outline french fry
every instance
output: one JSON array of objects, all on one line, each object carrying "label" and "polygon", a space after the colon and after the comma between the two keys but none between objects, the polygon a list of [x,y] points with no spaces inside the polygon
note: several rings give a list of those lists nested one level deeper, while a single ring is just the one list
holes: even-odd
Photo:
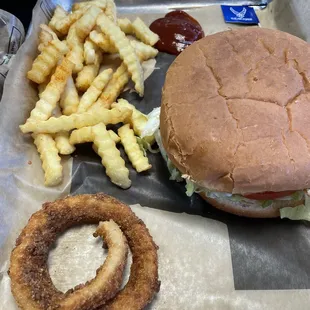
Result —
[{"label": "french fry", "polygon": [[[147,116],[137,109],[125,99],[118,99],[117,103],[114,103],[110,106],[113,108],[118,107],[123,108],[127,108],[132,110],[132,114],[130,118],[126,119],[125,121],[129,123],[133,129],[135,134],[140,137],[148,120]],[[152,145],[155,141],[155,140],[154,136],[143,137],[145,141]]]},{"label": "french fry", "polygon": [[78,73],[76,80],[76,86],[79,91],[85,92],[89,87],[98,74],[100,68],[100,64],[102,61],[102,54],[100,50],[96,48],[95,53],[94,63],[84,66],[82,70]]},{"label": "french fry", "polygon": [[44,47],[42,51],[34,61],[31,70],[27,72],[27,77],[32,81],[38,84],[44,83],[53,69],[56,65],[58,61],[62,58],[62,56],[68,52],[68,49],[66,44],[62,42],[58,40],[53,40],[47,43],[46,47]]},{"label": "french fry", "polygon": [[[40,100],[36,103],[36,107],[32,111],[28,121],[41,120],[45,120],[49,118],[55,107],[65,86],[67,79],[71,74],[73,65],[67,58],[64,58],[60,65],[58,65],[50,81],[40,95]],[[45,186],[54,186],[59,184],[62,180],[62,171],[61,160],[58,154],[58,150],[56,143],[51,135],[42,133],[44,134],[33,134],[34,143],[36,146],[42,162],[42,167],[45,174]],[[63,148],[65,142],[63,137],[59,142],[59,137],[58,140],[59,147]],[[60,151],[68,151],[62,149]]]},{"label": "french fry", "polygon": [[117,98],[129,80],[129,76],[128,71],[125,71],[123,74],[119,75],[118,80],[114,79],[113,83],[107,85],[107,89],[105,90],[104,91],[101,97],[104,101],[110,103],[110,104],[116,101]]},{"label": "french fry", "polygon": [[129,76],[126,65],[123,62],[114,73],[111,80],[110,81],[103,91],[99,98],[88,110],[89,111],[96,111],[99,107],[109,108],[112,103],[115,102],[120,93],[129,80]]},{"label": "french fry", "polygon": [[159,36],[150,30],[148,26],[138,17],[137,17],[132,24],[133,33],[134,33],[136,37],[144,43],[152,46],[156,44],[156,43],[159,39]]},{"label": "french fry", "polygon": [[99,63],[98,65],[93,63],[92,65],[88,65],[84,66],[82,70],[78,73],[76,80],[76,87],[79,91],[84,92],[89,88],[91,84],[98,74],[100,67]]},{"label": "french fry", "polygon": [[87,9],[80,19],[77,20],[75,24],[76,32],[79,38],[84,41],[96,24],[96,22],[97,18],[102,11],[101,10],[101,9],[96,6],[91,6],[91,7]]},{"label": "french fry", "polygon": [[108,132],[111,138],[116,144],[120,142],[121,140],[119,136],[112,130],[108,130]]},{"label": "french fry", "polygon": [[34,120],[47,120],[51,116],[53,111],[56,106],[65,87],[67,82],[67,80],[72,73],[73,64],[66,56],[62,61],[57,67],[54,74],[52,76],[50,81],[47,85],[44,91],[40,94],[40,100],[36,104],[35,108],[31,112],[30,116],[27,121],[28,122]]},{"label": "french fry", "polygon": [[110,109],[111,104],[99,98],[98,99],[93,105],[91,105],[87,111],[90,112],[94,112],[98,110],[103,108],[108,109]]},{"label": "french fry", "polygon": [[85,12],[86,10],[86,8],[74,12],[65,16],[65,17],[59,20],[55,23],[55,29],[63,35],[67,35],[70,28],[76,21],[80,19]]},{"label": "french fry", "polygon": [[131,116],[132,112],[131,110],[124,108],[115,108],[110,110],[102,108],[92,113],[86,112],[79,114],[73,114],[69,116],[63,115],[58,118],[52,117],[45,121],[40,121],[34,120],[27,122],[23,125],[20,125],[20,128],[23,133],[33,132],[36,133],[55,133],[61,131],[69,131],[76,128],[80,128],[88,126],[93,126],[101,122],[105,124],[116,124],[124,121]]},{"label": "french fry", "polygon": [[84,55],[84,46],[83,42],[89,34],[93,27],[95,26],[97,17],[102,10],[95,6],[90,6],[92,7],[86,8],[86,12],[70,27],[67,38],[67,43],[69,47],[72,52],[71,60],[75,65],[73,72],[77,73],[81,71],[83,67]]},{"label": "french fry", "polygon": [[62,180],[62,171],[61,160],[58,154],[58,150],[55,142],[51,135],[47,134],[39,134],[37,135],[33,134],[34,142],[36,146],[42,162],[42,167],[44,171],[45,175],[45,186],[55,186],[59,184]]},{"label": "french fry", "polygon": [[158,52],[158,50],[149,45],[147,45],[142,42],[141,42],[134,40],[129,41],[134,48],[140,61],[145,61],[149,59],[154,58],[157,56]]},{"label": "french fry", "polygon": [[76,112],[79,104],[79,97],[72,76],[69,76],[68,80],[63,93],[61,94],[60,103],[59,103],[61,108],[64,115],[70,115]]},{"label": "french fry", "polygon": [[97,100],[102,91],[109,81],[111,79],[113,71],[112,69],[106,69],[97,76],[94,80],[90,86],[81,98],[77,111],[77,113],[81,113],[86,112],[89,107]]},{"label": "french fry", "polygon": [[[106,53],[108,53],[112,54],[117,53],[117,50],[115,46],[104,34],[97,31],[98,30],[94,30],[90,32],[90,36],[89,36],[92,42],[93,42],[99,47]],[[140,61],[144,61],[154,57],[158,54],[158,50],[149,45],[145,44],[142,42],[134,40],[130,40],[130,43],[135,50]]]},{"label": "french fry", "polygon": [[136,54],[134,49],[131,45],[129,40],[117,25],[116,25],[103,14],[100,14],[97,19],[97,23],[101,28],[102,32],[106,34],[112,43],[115,45],[119,52],[120,58],[122,58],[127,67],[128,71],[131,75],[132,79],[135,84],[135,88],[140,95],[143,96],[144,90],[144,86],[143,71],[139,60]]},{"label": "french fry", "polygon": [[[77,144],[85,143],[94,141],[94,136],[92,130],[93,127],[91,126],[87,127],[85,127],[72,131],[71,135],[69,140],[72,145]],[[119,137],[114,131],[110,130],[108,130],[108,134],[109,133],[112,140],[116,143],[120,142],[120,138]]]},{"label": "french fry", "polygon": [[113,54],[113,53],[117,53],[117,49],[103,33],[96,31],[98,30],[95,30],[91,31],[89,36],[92,41],[105,52]]},{"label": "french fry", "polygon": [[92,130],[94,135],[94,144],[97,150],[98,155],[101,157],[103,166],[106,168],[106,173],[109,177],[113,183],[125,189],[129,188],[131,186],[131,182],[129,178],[129,170],[126,168],[125,163],[121,156],[119,151],[116,147],[115,142],[111,138],[104,124],[101,123],[95,126],[94,126]]},{"label": "french fry", "polygon": [[92,130],[92,126],[87,126],[89,127],[85,127],[78,129],[72,131],[69,140],[70,144],[74,145],[77,144],[85,143],[89,142],[93,142],[94,139]]},{"label": "french fry", "polygon": [[63,131],[61,131],[55,134],[55,140],[56,146],[59,152],[59,154],[66,155],[72,154],[75,150],[75,148],[69,141],[69,132]]},{"label": "french fry", "polygon": [[[61,132],[57,132],[54,136],[54,138],[59,154],[64,155],[68,155],[74,152],[75,151],[75,147],[69,142],[69,132],[63,131],[59,131]],[[61,114],[60,106],[57,105],[53,112],[54,116],[59,117],[63,114]]]},{"label": "french fry", "polygon": [[117,23],[121,30],[126,34],[132,34],[133,32],[132,25],[131,21],[127,18],[119,18],[118,20],[117,18]]},{"label": "french fry", "polygon": [[98,49],[97,45],[91,41],[91,40],[87,38],[85,41],[84,46],[84,58],[85,62],[87,65],[92,64],[94,64],[96,59],[96,52]]},{"label": "french fry", "polygon": [[114,0],[106,0],[106,5],[105,12],[104,12],[107,17],[114,23],[116,22],[116,6],[114,2]]},{"label": "french fry", "polygon": [[77,73],[81,71],[83,67],[84,55],[84,51],[83,40],[78,37],[76,30],[75,24],[70,27],[66,41],[69,48],[71,52],[70,56],[70,60],[74,63],[74,68],[72,72]]},{"label": "french fry", "polygon": [[67,16],[67,12],[60,6],[58,4],[55,10],[51,20],[50,21],[48,25],[52,30],[57,32],[56,26],[57,22],[61,20]]},{"label": "french fry", "polygon": [[[109,108],[112,103],[116,101],[117,97],[118,97],[125,86],[128,82],[130,77],[126,66],[123,62],[120,67],[116,70],[107,86],[105,88],[99,98],[87,111],[94,111],[100,107]],[[156,49],[141,42],[131,41],[131,44],[135,47],[141,61],[143,60],[147,60],[156,56],[158,52]]]},{"label": "french fry", "polygon": [[[120,142],[120,138],[119,137],[114,131],[110,130],[108,130],[109,133],[111,138],[115,143],[116,144]],[[92,147],[96,154],[97,153],[99,156],[98,152],[98,149],[96,145],[94,144],[92,144]]]},{"label": "french fry", "polygon": [[106,8],[106,0],[94,0],[92,1],[88,1],[76,3],[73,4],[72,9],[73,12],[77,10],[83,9],[83,8],[92,6],[96,6],[103,10],[104,9]]},{"label": "french fry", "polygon": [[129,123],[132,127],[134,131],[137,136],[141,136],[143,130],[148,120],[147,116],[138,110],[131,104],[126,100],[124,99],[118,99],[117,103],[114,103],[110,106],[113,108],[117,107],[121,107],[126,108],[132,110],[132,114],[130,118],[129,120],[128,118]]},{"label": "french fry", "polygon": [[41,24],[40,26],[41,30],[39,36],[39,42],[38,49],[41,53],[43,50],[48,44],[50,42],[53,40],[58,40],[57,34],[49,27],[46,25],[45,24]]},{"label": "french fry", "polygon": [[121,140],[121,142],[124,147],[126,153],[133,166],[136,170],[138,172],[140,172],[148,170],[152,167],[149,163],[148,158],[144,156],[144,155],[138,144],[137,139],[134,134],[134,131],[131,129],[129,124],[127,124],[122,126],[122,127],[118,129],[118,134]]}]

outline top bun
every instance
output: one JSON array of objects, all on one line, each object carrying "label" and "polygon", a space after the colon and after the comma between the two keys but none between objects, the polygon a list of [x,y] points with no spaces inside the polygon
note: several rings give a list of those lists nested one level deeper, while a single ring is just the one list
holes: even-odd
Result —
[{"label": "top bun", "polygon": [[227,31],[208,36],[194,43],[178,56],[168,70],[163,90],[160,128],[163,144],[171,161],[182,173],[190,175],[192,179],[201,185],[212,190],[243,194],[270,191],[298,190],[310,187],[310,45],[298,38],[286,33],[274,30],[255,28],[245,28],[237,30]]}]

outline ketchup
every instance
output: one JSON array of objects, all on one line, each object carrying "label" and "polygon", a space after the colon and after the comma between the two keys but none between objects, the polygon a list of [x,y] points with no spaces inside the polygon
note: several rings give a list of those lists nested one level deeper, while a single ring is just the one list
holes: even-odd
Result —
[{"label": "ketchup", "polygon": [[160,39],[155,46],[159,51],[165,52],[177,55],[183,51],[186,47],[190,45],[194,42],[204,37],[204,33],[202,28],[198,22],[192,17],[188,14],[183,11],[178,10],[176,11],[172,11],[164,16],[166,17],[155,20],[150,26],[151,30],[159,35]]}]

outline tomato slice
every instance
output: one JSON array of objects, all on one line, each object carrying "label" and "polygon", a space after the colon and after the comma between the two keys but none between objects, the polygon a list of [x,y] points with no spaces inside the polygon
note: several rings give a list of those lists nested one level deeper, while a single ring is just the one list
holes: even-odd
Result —
[{"label": "tomato slice", "polygon": [[280,192],[269,192],[257,193],[242,195],[246,198],[256,200],[273,200],[279,198],[280,198],[291,195],[297,191],[282,191]]}]

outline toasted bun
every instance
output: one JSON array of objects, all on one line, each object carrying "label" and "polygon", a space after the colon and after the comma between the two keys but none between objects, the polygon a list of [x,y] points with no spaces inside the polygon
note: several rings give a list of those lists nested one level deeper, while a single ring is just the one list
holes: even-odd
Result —
[{"label": "toasted bun", "polygon": [[[298,38],[280,31],[256,28],[244,28],[237,30],[227,31],[208,36],[195,43],[180,54],[169,68],[163,90],[160,128],[163,145],[174,165],[183,173],[189,175],[202,186],[214,190],[240,194],[270,191],[298,190],[310,187],[310,95],[309,91],[310,69],[310,45]],[[226,209],[231,207],[222,204]]]},{"label": "toasted bun", "polygon": [[237,215],[246,217],[257,218],[272,218],[281,216],[279,210],[286,207],[295,207],[304,203],[304,200],[294,201],[276,200],[268,207],[264,208],[257,203],[251,204],[239,202],[231,201],[218,198],[215,199],[207,197],[201,192],[201,197],[215,207],[223,211]]}]

